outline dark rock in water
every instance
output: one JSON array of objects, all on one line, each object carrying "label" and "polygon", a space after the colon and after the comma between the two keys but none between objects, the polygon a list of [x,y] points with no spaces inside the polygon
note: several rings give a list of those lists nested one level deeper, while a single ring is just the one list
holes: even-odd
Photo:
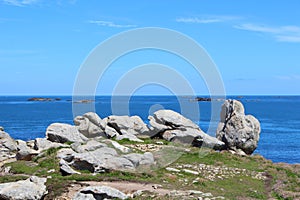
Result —
[{"label": "dark rock in water", "polygon": [[208,97],[196,97],[195,100],[198,101],[206,101],[210,102],[212,99]]},{"label": "dark rock in water", "polygon": [[53,99],[52,98],[48,98],[36,97],[32,97],[34,98],[29,98],[28,101],[53,101]]},{"label": "dark rock in water", "polygon": [[94,100],[86,99],[82,100],[74,101],[74,103],[89,103],[94,102]]},{"label": "dark rock in water", "polygon": [[259,121],[251,115],[245,115],[244,110],[242,103],[236,100],[226,100],[222,107],[221,116],[221,120],[218,126],[216,137],[221,140],[225,143],[227,149],[235,150],[235,151],[239,149],[243,151],[248,155],[252,154],[257,147],[261,130]]},{"label": "dark rock in water", "polygon": [[26,101],[37,101],[41,102],[54,101],[59,101],[62,99],[60,98],[51,98],[37,97],[32,97],[34,98],[30,98]]}]

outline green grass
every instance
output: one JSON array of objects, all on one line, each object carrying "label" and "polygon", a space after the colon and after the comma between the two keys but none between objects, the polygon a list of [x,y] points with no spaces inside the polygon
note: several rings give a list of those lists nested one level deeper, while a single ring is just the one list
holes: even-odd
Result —
[{"label": "green grass", "polygon": [[[211,193],[215,196],[223,196],[227,199],[242,199],[246,198],[259,199],[267,199],[271,196],[277,199],[293,199],[284,193],[286,191],[300,192],[300,169],[296,167],[293,168],[288,166],[274,164],[260,156],[251,156],[243,157],[224,152],[221,153],[206,149],[190,148],[190,152],[186,152],[167,143],[167,148],[154,156],[162,156],[163,160],[158,162],[158,166],[164,166],[173,160],[175,162],[168,165],[171,167],[175,167],[179,165],[188,164],[197,166],[203,164],[224,167],[244,169],[255,172],[266,172],[273,178],[270,182],[270,189],[279,179],[284,183],[279,191],[267,191],[266,186],[266,182],[262,180],[258,180],[244,174],[237,175],[223,179],[208,180],[204,175],[200,174],[198,176],[186,173],[173,173],[168,171],[163,168],[157,168],[154,170],[147,170],[139,173],[115,171],[93,175],[87,171],[82,171],[80,175],[76,174],[68,176],[62,176],[59,171],[59,166],[56,154],[59,149],[49,149],[40,157],[34,158],[33,161],[18,161],[11,163],[5,165],[11,167],[11,171],[15,174],[12,176],[0,176],[0,183],[26,179],[29,175],[35,175],[41,177],[51,176],[46,183],[49,193],[45,199],[53,199],[65,191],[74,181],[78,182],[83,181],[131,181],[145,183],[161,184],[164,188],[172,190],[197,190]],[[161,197],[157,198],[150,193],[135,199],[170,199],[170,197]],[[127,140],[117,141],[123,145],[132,144],[132,142]],[[151,140],[145,139],[146,143],[154,143],[161,140]],[[54,169],[55,172],[49,173],[49,169]],[[192,182],[198,177],[197,182]]]}]

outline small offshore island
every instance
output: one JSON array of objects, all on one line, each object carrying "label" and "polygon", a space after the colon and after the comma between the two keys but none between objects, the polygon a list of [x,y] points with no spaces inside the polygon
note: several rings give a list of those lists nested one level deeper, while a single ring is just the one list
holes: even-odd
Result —
[{"label": "small offshore island", "polygon": [[[149,116],[150,126],[146,125],[139,116],[109,116],[102,119],[95,113],[90,112],[75,118],[74,125],[59,123],[51,124],[46,131],[46,137],[28,141],[14,140],[0,126],[0,199],[72,199],[76,200],[85,199],[198,199],[206,200],[213,199],[300,199],[300,165],[296,165],[281,163],[275,164],[259,155],[252,155],[258,144],[261,129],[259,121],[251,115],[245,115],[244,107],[238,100],[226,100],[222,107],[219,125],[215,137],[210,136],[203,132],[194,122],[171,110],[160,110]],[[31,99],[35,101],[53,101],[41,99]]]}]

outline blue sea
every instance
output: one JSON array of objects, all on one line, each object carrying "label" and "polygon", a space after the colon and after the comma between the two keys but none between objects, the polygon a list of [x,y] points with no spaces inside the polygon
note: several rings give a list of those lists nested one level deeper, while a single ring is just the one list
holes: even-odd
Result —
[{"label": "blue sea", "polygon": [[[258,147],[255,153],[260,154],[274,162],[300,163],[300,96],[230,96],[226,98],[238,99],[243,103],[247,114],[253,115],[260,120],[262,130]],[[28,140],[45,136],[45,130],[51,123],[58,122],[73,124],[72,100],[72,96],[57,96],[49,98],[60,98],[60,101],[39,102],[31,101],[26,101],[33,96],[0,96],[0,123],[11,136],[16,139]],[[180,102],[184,101],[186,104],[197,105],[200,111],[200,120],[194,121],[200,126],[202,130],[206,132],[209,126],[211,117],[211,102],[204,102],[190,101],[195,97],[157,96],[131,96],[129,101],[123,102],[127,98],[121,97],[118,102],[120,105],[127,104],[130,115],[138,115],[148,124],[148,115],[161,108],[174,110],[180,112],[181,108]],[[111,96],[97,96],[94,100],[96,111],[100,117],[104,118],[112,114],[111,103]],[[210,129],[209,135],[216,134]],[[218,121],[214,121],[215,127]]]}]

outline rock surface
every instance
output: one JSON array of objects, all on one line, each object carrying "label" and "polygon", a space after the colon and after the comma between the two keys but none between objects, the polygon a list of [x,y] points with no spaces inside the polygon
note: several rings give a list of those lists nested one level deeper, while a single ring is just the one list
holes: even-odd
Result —
[{"label": "rock surface", "polygon": [[21,200],[39,200],[43,198],[47,193],[45,182],[48,180],[45,178],[41,178],[34,176],[33,176],[25,180],[15,182],[5,183],[0,184],[0,199]]},{"label": "rock surface", "polygon": [[22,140],[16,140],[17,147],[17,151],[18,151],[16,155],[16,159],[19,160],[27,160],[27,161],[31,160],[34,156],[38,155],[39,152],[35,151],[37,150],[34,150],[28,146],[26,142]]},{"label": "rock surface", "polygon": [[222,107],[221,114],[220,118],[221,118],[217,131],[216,136],[219,140],[222,140],[225,144],[227,149],[235,150],[237,152],[238,148],[241,155],[240,149],[248,155],[252,154],[257,147],[261,130],[259,121],[251,115],[245,115],[244,107],[240,101],[234,100],[226,100]]},{"label": "rock surface", "polygon": [[51,148],[66,147],[68,147],[68,145],[55,142],[52,142],[48,140],[45,138],[37,138],[34,140],[34,144],[33,149],[34,149],[40,153],[43,151],[44,151]]},{"label": "rock surface", "polygon": [[106,186],[89,186],[79,191],[73,198],[73,200],[89,200],[108,199],[121,199],[123,200],[128,198],[129,197],[122,192],[114,188]]},{"label": "rock surface", "polygon": [[[86,144],[74,143],[71,146],[72,150],[67,148],[59,150],[58,154],[58,158],[62,159],[66,162],[61,161],[61,166],[65,166],[62,170],[68,174],[71,170],[64,165],[67,165],[78,170],[87,170],[93,173],[105,172],[113,170],[128,171],[134,171],[140,166],[149,166],[155,163],[152,153],[136,154],[128,154],[131,150],[127,147],[121,145],[114,141],[108,142],[113,145],[116,149],[109,147],[104,143],[98,142],[93,140],[89,140]],[[120,154],[115,150],[117,149],[122,153]]]},{"label": "rock surface", "polygon": [[102,121],[100,117],[95,113],[91,112],[87,112],[89,113],[85,113],[83,116],[79,116],[75,117],[74,122],[74,123],[78,129],[78,131],[84,135],[89,138],[101,136],[104,136],[104,126],[102,125]]},{"label": "rock surface", "polygon": [[181,142],[182,143],[189,144],[200,147],[203,146],[208,147],[219,150],[224,148],[224,143],[216,138],[208,135],[203,132],[195,123],[176,112],[171,110],[160,110],[155,112],[153,116],[149,116],[150,124],[152,127],[152,132],[151,134],[153,138],[158,136],[163,138],[169,141]]},{"label": "rock surface", "polygon": [[49,141],[61,143],[70,142],[84,142],[88,140],[87,138],[78,131],[76,127],[68,124],[60,123],[53,123],[47,128],[46,132],[46,136]]},{"label": "rock surface", "polygon": [[2,126],[0,129],[0,162],[3,162],[10,159],[15,157],[16,155],[17,149],[17,145],[15,141],[10,137],[8,133],[4,132],[4,128]]}]

